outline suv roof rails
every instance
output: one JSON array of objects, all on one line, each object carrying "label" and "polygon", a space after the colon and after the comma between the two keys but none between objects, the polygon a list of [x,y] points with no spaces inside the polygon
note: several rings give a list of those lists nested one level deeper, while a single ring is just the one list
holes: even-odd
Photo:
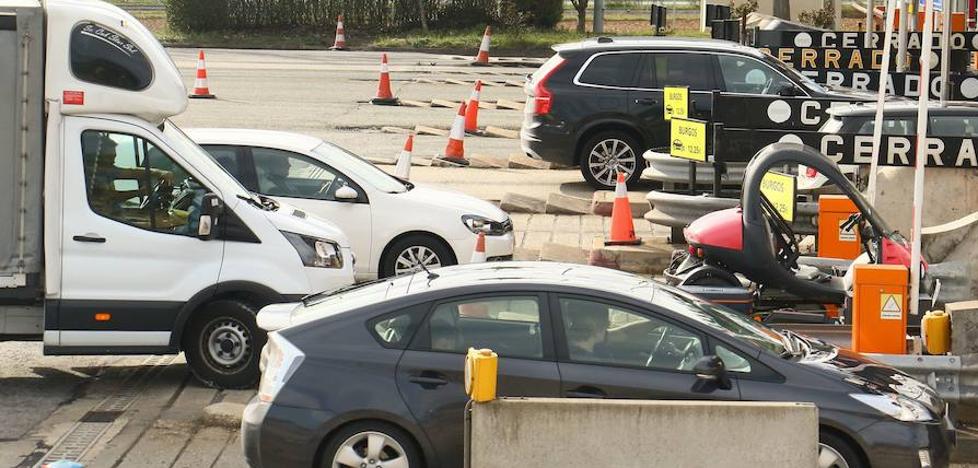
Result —
[{"label": "suv roof rails", "polygon": [[596,40],[597,43],[610,43],[614,42],[612,38],[611,37],[603,36],[598,36]]}]

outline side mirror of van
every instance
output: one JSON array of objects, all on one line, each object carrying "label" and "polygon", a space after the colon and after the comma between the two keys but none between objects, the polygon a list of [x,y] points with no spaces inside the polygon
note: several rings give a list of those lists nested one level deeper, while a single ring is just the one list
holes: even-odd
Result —
[{"label": "side mirror of van", "polygon": [[724,362],[717,355],[709,355],[701,358],[697,361],[692,369],[698,379],[697,384],[701,391],[708,390],[709,387],[727,390],[732,389],[732,383],[727,373]]},{"label": "side mirror of van", "polygon": [[335,192],[334,196],[337,200],[341,200],[350,201],[355,200],[360,196],[357,190],[348,185],[338,188]]},{"label": "side mirror of van", "polygon": [[208,240],[214,238],[214,229],[218,222],[220,216],[224,209],[223,201],[216,195],[212,193],[208,193],[203,196],[201,207],[201,212],[199,217],[197,237],[203,240]]}]

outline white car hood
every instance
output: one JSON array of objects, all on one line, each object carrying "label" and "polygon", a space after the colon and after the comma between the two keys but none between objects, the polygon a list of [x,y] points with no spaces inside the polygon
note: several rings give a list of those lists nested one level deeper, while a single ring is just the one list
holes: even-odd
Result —
[{"label": "white car hood", "polygon": [[278,230],[290,232],[334,241],[344,248],[349,248],[351,244],[346,234],[337,226],[331,222],[307,212],[298,209],[289,204],[279,201],[279,210],[265,212],[266,217]]},{"label": "white car hood", "polygon": [[502,222],[508,219],[509,215],[493,204],[486,201],[457,191],[440,189],[422,185],[416,185],[413,189],[406,192],[392,195],[404,200],[432,205],[444,209],[454,209],[459,215],[470,214],[482,216],[498,222]]}]

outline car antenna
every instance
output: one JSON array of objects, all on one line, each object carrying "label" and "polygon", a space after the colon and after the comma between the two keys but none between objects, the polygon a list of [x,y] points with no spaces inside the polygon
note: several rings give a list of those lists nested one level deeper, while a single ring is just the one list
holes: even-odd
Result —
[{"label": "car antenna", "polygon": [[421,268],[426,274],[429,281],[436,279],[440,276],[439,275],[430,271],[423,262],[419,262],[419,265]]}]

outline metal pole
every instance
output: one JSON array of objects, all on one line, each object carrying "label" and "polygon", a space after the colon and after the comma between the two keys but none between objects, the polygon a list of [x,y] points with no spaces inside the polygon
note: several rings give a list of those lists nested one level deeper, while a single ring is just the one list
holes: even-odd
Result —
[{"label": "metal pole", "polygon": [[899,25],[898,50],[896,65],[896,70],[899,72],[906,72],[907,45],[908,47],[909,6],[907,1],[901,0],[900,4]]},{"label": "metal pole", "polygon": [[884,115],[883,111],[889,77],[890,58],[892,46],[893,24],[892,20],[895,14],[896,0],[888,0],[886,11],[883,20],[886,25],[885,31],[882,60],[882,67],[880,71],[880,83],[877,93],[877,102],[873,134],[872,155],[868,184],[868,197],[871,205],[875,203],[877,177]]},{"label": "metal pole", "polygon": [[922,212],[924,200],[924,175],[925,168],[928,115],[928,107],[930,72],[930,59],[933,37],[933,0],[926,0],[920,61],[920,81],[921,91],[918,98],[918,107],[917,130],[912,219],[912,226],[911,230],[912,242],[910,265],[910,312],[914,315],[918,315],[920,289]]},{"label": "metal pole", "polygon": [[842,0],[828,0],[832,1],[833,7],[833,30],[842,30],[842,22],[841,9]]},{"label": "metal pole", "polygon": [[940,107],[946,107],[950,89],[948,85],[949,76],[950,54],[951,20],[952,14],[954,10],[955,0],[945,1],[942,12],[943,18],[943,25],[941,45],[941,62],[940,78],[941,80]]},{"label": "metal pole", "polygon": [[604,27],[604,0],[594,0],[593,21],[593,32],[596,34],[603,34],[604,32],[603,25]]},{"label": "metal pole", "polygon": [[873,16],[874,0],[866,0],[866,6],[865,29],[866,33],[864,47],[868,49],[872,48],[871,43],[870,32],[874,29],[873,24],[874,14]]}]

